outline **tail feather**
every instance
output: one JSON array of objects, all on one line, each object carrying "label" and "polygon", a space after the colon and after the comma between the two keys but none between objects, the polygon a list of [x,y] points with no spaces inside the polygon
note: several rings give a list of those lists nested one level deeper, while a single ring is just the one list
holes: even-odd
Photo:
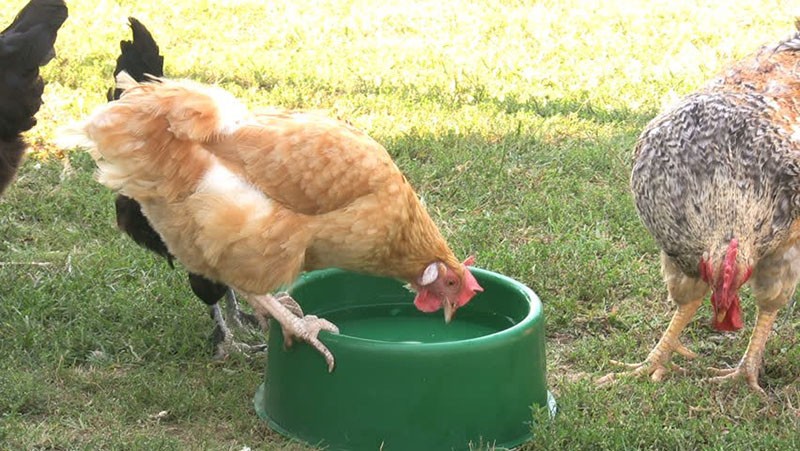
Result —
[{"label": "tail feather", "polygon": [[[152,35],[143,24],[133,17],[129,17],[129,22],[132,32],[132,41],[120,40],[120,54],[117,59],[114,74],[117,82],[115,87],[109,88],[107,95],[109,101],[118,100],[125,89],[135,86],[137,81],[144,81],[147,74],[154,76],[162,76],[164,59]],[[154,229],[143,213],[140,204],[134,199],[118,193],[115,202],[115,210],[118,228],[140,245],[165,258],[172,267],[174,258],[161,237]],[[219,294],[213,302],[223,295]],[[215,292],[210,297],[216,296]]]},{"label": "tail feather", "polygon": [[55,56],[53,47],[58,30],[68,16],[68,10],[63,0],[31,0],[17,15],[12,23],[0,33],[0,195],[14,177],[19,166],[26,144],[20,134],[32,128],[36,123],[35,115],[41,107],[44,82],[39,74],[39,67],[44,65]]},{"label": "tail feather", "polygon": [[[149,75],[151,81],[163,76],[163,58],[153,37],[144,25],[132,16],[129,20],[133,37],[132,41],[120,41],[121,52],[114,72],[117,82],[115,88],[110,88],[107,95],[109,101],[118,100],[125,90],[136,86],[140,82],[147,80]],[[162,238],[144,215],[138,201],[119,193],[114,203],[118,227],[138,244],[167,259],[169,265],[173,267],[174,256],[170,253]],[[207,305],[215,305],[229,288],[197,274],[189,274],[191,289]]]},{"label": "tail feather", "polygon": [[[133,37],[131,41],[124,40],[119,43],[121,52],[117,60],[114,73],[115,77],[125,71],[132,79],[140,82],[146,80],[148,75],[159,77],[163,77],[163,67],[164,59],[157,44],[149,31],[143,24],[133,17],[129,17],[129,24],[132,30]],[[110,88],[107,95],[109,102],[120,98],[124,88],[118,85],[114,88]]]},{"label": "tail feather", "polygon": [[205,85],[188,80],[172,80],[161,78],[156,78],[140,83],[124,71],[117,75],[117,88],[126,91],[120,102],[126,105],[133,105],[140,111],[165,119],[169,125],[168,130],[175,137],[181,140],[203,143],[212,141],[221,136],[231,134],[251,121],[252,115],[238,99],[227,91],[218,87]]},{"label": "tail feather", "polygon": [[[152,35],[143,24],[133,17],[128,17],[133,37],[132,41],[120,41],[120,52],[114,73],[117,80],[116,86],[108,90],[108,101],[118,100],[124,91],[151,77],[162,77],[164,59]],[[144,215],[139,201],[118,193],[115,203],[115,208],[118,227],[138,244],[167,259],[169,265],[173,267],[174,256],[170,253],[162,238]],[[215,305],[229,288],[197,274],[190,274],[189,279],[192,290],[207,305]]]},{"label": "tail feather", "polygon": [[179,95],[182,91],[175,87],[176,83],[167,81],[137,84],[124,72],[118,76],[127,88],[121,98],[98,108],[82,126],[80,133],[91,142],[90,151],[98,166],[98,179],[101,183],[130,197],[140,200],[154,196],[170,199],[175,199],[191,191],[210,164],[211,155],[191,140],[180,139],[177,132],[172,129],[170,118],[192,101],[188,97]]},{"label": "tail feather", "polygon": [[17,15],[12,23],[0,33],[0,58],[17,66],[26,68],[30,70],[46,64],[55,56],[53,46],[58,30],[68,16],[68,10],[63,0],[31,0]]},{"label": "tail feather", "polygon": [[0,33],[0,100],[0,139],[7,140],[35,126],[34,116],[40,108],[44,84],[39,75],[39,67],[45,65],[54,55],[53,47],[58,29],[67,18],[67,8],[62,0],[32,0],[18,14],[12,24]]},{"label": "tail feather", "polygon": [[[208,156],[194,150],[194,143],[175,139],[181,134],[165,126],[165,119],[186,114],[193,101],[179,88],[180,84],[156,78],[140,84],[136,77],[145,78],[148,71],[155,72],[154,77],[162,71],[163,59],[152,36],[140,22],[131,17],[130,22],[133,33],[133,41],[121,43],[122,53],[116,63],[116,91],[120,98],[98,108],[75,132],[64,136],[64,143],[81,143],[86,145],[98,166],[98,181],[128,197],[141,200],[154,196],[172,199],[194,186],[207,165]],[[171,183],[162,183],[166,179]]]},{"label": "tail feather", "polygon": [[[115,81],[116,79],[115,90],[118,91],[123,92],[126,90],[139,86],[141,80],[137,80],[126,71],[124,70],[115,75]],[[153,80],[158,82],[158,79]],[[118,100],[119,96],[115,99]]]}]

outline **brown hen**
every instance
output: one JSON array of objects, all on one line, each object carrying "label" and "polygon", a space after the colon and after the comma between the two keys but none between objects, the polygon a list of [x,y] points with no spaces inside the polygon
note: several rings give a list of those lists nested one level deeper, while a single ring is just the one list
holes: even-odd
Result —
[{"label": "brown hen", "polygon": [[172,253],[188,270],[241,291],[259,315],[270,315],[281,323],[287,343],[295,336],[309,343],[325,356],[330,371],[334,358],[316,336],[322,330],[337,332],[335,325],[311,315],[301,316],[289,310],[287,301],[267,294],[294,281],[301,271],[331,267],[403,279],[417,292],[415,303],[420,310],[433,311],[443,307],[448,322],[456,309],[468,302],[481,288],[466,267],[454,255],[409,184],[383,147],[360,131],[344,123],[313,114],[275,110],[252,114],[227,91],[191,82],[162,79],[157,82],[139,84],[124,73],[120,75],[121,98],[97,109],[80,130],[99,166],[98,181],[141,203],[142,211]]}]

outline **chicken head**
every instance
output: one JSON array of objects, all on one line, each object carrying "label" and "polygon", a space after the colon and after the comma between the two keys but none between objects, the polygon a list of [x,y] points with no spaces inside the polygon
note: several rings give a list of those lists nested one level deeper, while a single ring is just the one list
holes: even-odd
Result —
[{"label": "chicken head", "polygon": [[418,310],[425,312],[433,312],[443,309],[445,322],[450,323],[457,309],[468,303],[477,292],[484,291],[467,267],[474,263],[474,256],[470,256],[462,264],[460,269],[452,268],[441,262],[434,262],[428,265],[418,279],[412,286],[417,292],[414,303]]}]

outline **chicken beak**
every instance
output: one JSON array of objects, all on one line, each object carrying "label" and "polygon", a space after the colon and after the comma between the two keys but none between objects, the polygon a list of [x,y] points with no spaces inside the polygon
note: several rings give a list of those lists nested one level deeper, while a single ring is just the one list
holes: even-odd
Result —
[{"label": "chicken beak", "polygon": [[727,312],[727,310],[721,309],[717,312],[716,317],[716,322],[720,323],[723,322],[726,316]]},{"label": "chicken beak", "polygon": [[445,323],[450,323],[455,313],[456,309],[454,305],[450,302],[446,300],[443,304],[444,315]]}]

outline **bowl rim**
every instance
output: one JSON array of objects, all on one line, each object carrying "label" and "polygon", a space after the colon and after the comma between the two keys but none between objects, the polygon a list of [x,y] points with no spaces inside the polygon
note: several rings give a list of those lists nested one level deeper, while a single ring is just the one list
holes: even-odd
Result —
[{"label": "bowl rim", "polygon": [[[397,351],[401,352],[408,351],[416,353],[428,351],[438,352],[445,350],[462,349],[465,345],[470,349],[480,346],[492,346],[499,343],[504,343],[517,337],[526,334],[535,321],[542,317],[543,307],[539,298],[531,288],[513,278],[488,270],[476,267],[470,267],[471,272],[480,278],[493,278],[508,285],[519,292],[528,303],[528,312],[520,321],[510,327],[482,336],[462,340],[426,343],[411,343],[384,341],[346,335],[335,334],[325,331],[320,332],[319,337],[326,345],[335,347],[342,346],[372,347],[378,348],[383,352]],[[333,276],[340,273],[353,273],[337,268],[331,268],[308,272],[296,281],[289,290],[290,294],[297,287],[321,278]],[[321,313],[323,318],[326,313]]]}]

